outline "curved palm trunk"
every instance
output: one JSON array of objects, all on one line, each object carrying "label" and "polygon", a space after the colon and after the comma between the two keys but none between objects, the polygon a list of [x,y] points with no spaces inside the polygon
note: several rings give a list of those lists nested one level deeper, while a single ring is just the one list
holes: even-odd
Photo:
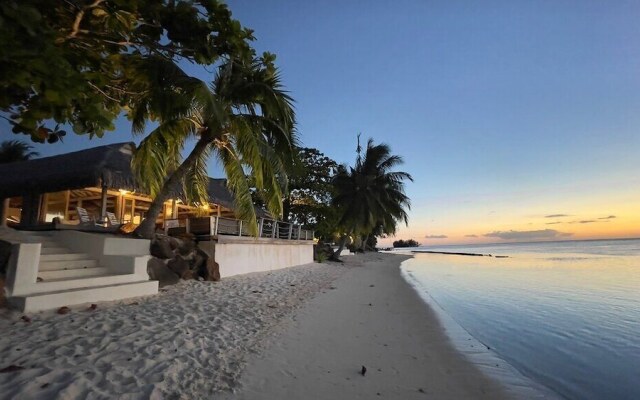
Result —
[{"label": "curved palm trunk", "polygon": [[342,236],[338,249],[328,258],[333,261],[337,261],[341,262],[339,256],[344,248],[346,244],[347,239],[349,235],[347,234],[346,234]]},{"label": "curved palm trunk", "polygon": [[135,229],[134,234],[140,237],[149,239],[153,236],[155,229],[156,221],[163,209],[164,202],[168,200],[172,192],[182,181],[190,169],[193,168],[196,162],[205,152],[210,142],[207,138],[201,137],[196,144],[193,150],[180,166],[173,172],[165,182],[160,192],[156,195],[151,204],[145,218],[139,226]]},{"label": "curved palm trunk", "polygon": [[369,234],[365,236],[361,245],[361,251],[364,253],[367,249],[368,240],[370,236],[370,234]]}]

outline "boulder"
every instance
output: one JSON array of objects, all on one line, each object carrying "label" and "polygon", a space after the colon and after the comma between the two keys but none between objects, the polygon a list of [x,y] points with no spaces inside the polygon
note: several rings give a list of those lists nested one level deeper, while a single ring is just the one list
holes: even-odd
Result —
[{"label": "boulder", "polygon": [[7,266],[11,253],[12,248],[12,244],[9,242],[2,240],[0,240],[0,275],[4,275],[6,272]]},{"label": "boulder", "polygon": [[187,256],[195,250],[197,245],[196,246],[195,236],[190,234],[183,234],[178,237],[178,245],[177,250],[179,254],[183,256]]},{"label": "boulder", "polygon": [[205,280],[210,281],[220,281],[221,278],[219,268],[219,264],[212,258],[208,258],[205,263],[206,269],[206,273],[204,277]]},{"label": "boulder", "polygon": [[191,262],[192,264],[192,270],[199,276],[206,279],[207,274],[206,269],[206,263],[209,257],[207,253],[197,247],[196,250],[193,254],[193,258]]},{"label": "boulder", "polygon": [[151,280],[155,280],[159,281],[159,286],[161,287],[174,284],[179,281],[179,276],[171,270],[168,267],[165,261],[158,258],[152,257],[148,262],[147,267],[148,273]]},{"label": "boulder", "polygon": [[174,257],[169,238],[162,235],[156,235],[154,239],[151,241],[150,248],[150,252],[152,256],[162,259],[169,259]]},{"label": "boulder", "polygon": [[172,259],[168,261],[167,266],[169,269],[183,279],[188,279],[193,277],[191,270],[190,265],[188,261],[179,256],[177,256]]}]

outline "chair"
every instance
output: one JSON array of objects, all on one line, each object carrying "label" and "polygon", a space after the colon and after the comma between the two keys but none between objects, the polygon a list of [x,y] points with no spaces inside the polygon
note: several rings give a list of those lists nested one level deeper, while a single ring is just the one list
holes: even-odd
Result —
[{"label": "chair", "polygon": [[107,219],[110,226],[120,226],[121,224],[114,213],[110,212],[106,212]]},{"label": "chair", "polygon": [[90,216],[85,208],[80,207],[76,207],[76,211],[81,224],[86,225],[100,225],[95,220],[95,219]]}]

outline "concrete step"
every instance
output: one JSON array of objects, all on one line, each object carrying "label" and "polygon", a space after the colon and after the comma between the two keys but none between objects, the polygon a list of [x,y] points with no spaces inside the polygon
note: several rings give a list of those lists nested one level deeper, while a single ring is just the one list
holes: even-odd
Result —
[{"label": "concrete step", "polygon": [[66,270],[74,269],[93,268],[98,266],[97,260],[93,259],[80,259],[78,260],[64,260],[40,261],[39,267],[39,271]]},{"label": "concrete step", "polygon": [[109,269],[105,267],[95,267],[93,268],[74,269],[54,270],[42,270],[38,272],[38,278],[41,278],[45,282],[50,281],[61,280],[65,280],[79,278],[102,276],[105,276],[109,274]]},{"label": "concrete step", "polygon": [[41,254],[40,259],[41,262],[46,261],[54,261],[71,260],[75,260],[90,259],[89,255],[85,253],[62,253],[60,254]]},{"label": "concrete step", "polygon": [[33,286],[32,293],[41,293],[57,291],[65,291],[90,287],[107,286],[133,282],[140,279],[139,277],[133,274],[108,274],[106,275],[95,276],[80,278],[76,278],[60,279],[38,282]]},{"label": "concrete step", "polygon": [[44,254],[46,255],[51,254],[62,254],[73,253],[70,249],[63,247],[41,247],[41,255]]},{"label": "concrete step", "polygon": [[110,301],[133,297],[144,296],[158,293],[158,281],[135,281],[126,283],[111,285],[88,287],[72,290],[47,292],[23,296],[17,296],[9,299],[10,303],[15,307],[24,312],[32,312],[58,308],[64,306],[71,306],[86,303],[93,303],[103,301]]}]

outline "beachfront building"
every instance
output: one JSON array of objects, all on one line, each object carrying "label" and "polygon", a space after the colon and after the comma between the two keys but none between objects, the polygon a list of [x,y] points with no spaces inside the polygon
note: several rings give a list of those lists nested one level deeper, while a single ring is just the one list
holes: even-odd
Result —
[{"label": "beachfront building", "polygon": [[[42,229],[53,226],[55,221],[59,229],[80,224],[81,219],[77,209],[84,209],[95,223],[108,224],[107,213],[113,214],[118,224],[139,224],[145,217],[152,198],[141,189],[131,169],[131,159],[135,146],[132,142],[107,145],[55,156],[14,163],[0,165],[0,198],[8,198],[9,202],[4,202],[1,218],[3,224],[18,226],[23,229]],[[200,205],[188,205],[183,202],[179,193],[165,203],[164,210],[156,221],[157,227],[164,227],[167,220],[185,220],[189,217],[214,215],[233,219],[233,197],[226,187],[224,179],[209,179],[209,203]]]},{"label": "beachfront building", "polygon": [[[89,302],[113,300],[158,293],[158,281],[149,281],[148,268],[150,257],[150,241],[112,234],[120,230],[132,231],[145,216],[153,199],[139,185],[130,167],[135,144],[119,143],[45,158],[0,165],[0,198],[4,198],[1,220],[5,227],[0,229],[0,239],[12,246],[6,274],[5,291],[10,302],[16,308],[31,311]],[[207,204],[189,205],[182,201],[180,191],[175,192],[156,221],[157,228],[170,235],[188,233],[198,238],[200,248],[218,266],[222,277],[251,272],[271,270],[313,262],[313,233],[295,225],[275,220],[262,210],[256,208],[259,230],[257,238],[249,234],[246,221],[236,220],[233,209],[233,195],[227,190],[225,179],[210,179]]]}]

